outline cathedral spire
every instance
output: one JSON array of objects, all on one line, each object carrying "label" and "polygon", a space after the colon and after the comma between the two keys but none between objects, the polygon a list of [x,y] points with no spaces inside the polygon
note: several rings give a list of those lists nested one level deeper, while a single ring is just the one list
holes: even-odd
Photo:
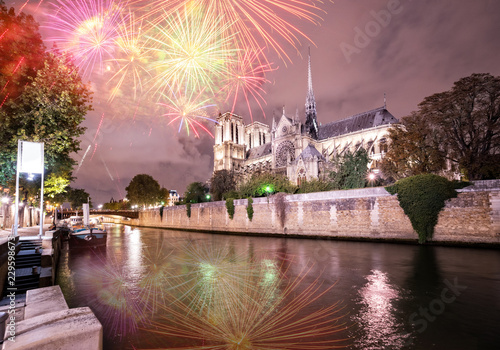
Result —
[{"label": "cathedral spire", "polygon": [[316,114],[316,106],[312,84],[311,61],[310,47],[309,46],[308,69],[308,90],[306,100],[305,108],[306,112],[306,116],[305,129],[308,134],[314,138],[317,139],[318,134],[318,130]]}]

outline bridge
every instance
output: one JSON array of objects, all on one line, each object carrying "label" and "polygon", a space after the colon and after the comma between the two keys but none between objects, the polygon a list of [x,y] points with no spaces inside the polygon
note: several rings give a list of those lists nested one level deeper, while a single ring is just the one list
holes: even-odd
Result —
[{"label": "bridge", "polygon": [[[90,210],[90,215],[97,215],[115,217],[119,216],[128,218],[135,219],[139,218],[139,211],[135,210]],[[72,210],[64,210],[61,217],[65,219],[71,216],[83,216],[83,210],[78,211]]]}]

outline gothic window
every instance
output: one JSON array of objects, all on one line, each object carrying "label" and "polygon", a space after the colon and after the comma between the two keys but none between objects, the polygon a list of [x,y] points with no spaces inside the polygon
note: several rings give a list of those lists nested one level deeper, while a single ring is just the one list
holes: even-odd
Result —
[{"label": "gothic window", "polygon": [[300,186],[304,183],[306,182],[306,177],[305,170],[302,168],[301,168],[298,173],[297,176],[297,185]]},{"label": "gothic window", "polygon": [[234,141],[234,123],[231,123],[231,141],[235,142]]},{"label": "gothic window", "polygon": [[287,130],[287,127],[285,126],[283,126],[282,131],[283,134],[286,134]]},{"label": "gothic window", "polygon": [[238,145],[239,141],[239,138],[238,127],[237,124],[235,130],[236,128],[236,142]]},{"label": "gothic window", "polygon": [[221,125],[221,140],[223,143],[224,139],[224,127],[225,126]]},{"label": "gothic window", "polygon": [[287,161],[289,157],[292,162],[296,158],[294,157],[295,153],[295,149],[293,143],[289,141],[284,141],[278,145],[278,147],[276,151],[275,159],[276,163],[276,167],[282,167],[287,165]]},{"label": "gothic window", "polygon": [[263,140],[263,144],[265,144],[266,143],[265,134],[264,132],[262,135]]},{"label": "gothic window", "polygon": [[249,148],[252,148],[252,134],[249,134]]}]

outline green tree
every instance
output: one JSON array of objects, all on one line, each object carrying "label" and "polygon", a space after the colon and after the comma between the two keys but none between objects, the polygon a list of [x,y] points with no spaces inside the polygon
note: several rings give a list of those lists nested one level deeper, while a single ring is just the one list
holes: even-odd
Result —
[{"label": "green tree", "polygon": [[348,189],[363,188],[366,186],[368,169],[369,157],[367,151],[362,148],[355,152],[347,151],[340,157],[334,159],[334,163],[336,170],[330,173],[330,177],[332,185],[335,189]]},{"label": "green tree", "polygon": [[495,77],[489,74],[473,74],[456,82],[451,90],[435,94],[425,98],[423,102],[419,104],[418,114],[429,123],[430,127],[436,130],[438,139],[447,152],[445,157],[452,162],[471,180],[500,176],[500,77]]},{"label": "green tree", "polygon": [[193,182],[187,186],[184,199],[185,203],[197,203],[206,202],[207,200],[206,196],[208,193],[208,187],[204,184],[200,182]]},{"label": "green tree", "polygon": [[89,87],[83,84],[71,57],[57,52],[46,52],[38,32],[38,24],[30,17],[23,14],[16,16],[13,9],[7,10],[2,1],[0,5],[0,34],[5,35],[0,42],[0,85],[6,87],[0,94],[0,99],[3,104],[0,110],[0,121],[2,125],[0,129],[0,184],[12,184],[15,173],[18,140],[44,142],[46,178],[53,173],[59,177],[65,176],[69,181],[75,161],[69,155],[79,150],[80,137],[86,129],[80,126],[86,113],[91,109],[91,92]]},{"label": "green tree", "polygon": [[436,173],[444,170],[446,166],[445,152],[441,145],[440,138],[435,130],[421,114],[413,112],[411,115],[402,118],[401,124],[397,124],[390,128],[388,132],[390,147],[381,164],[381,170],[385,177],[390,177],[394,179],[398,179],[425,173]]},{"label": "green tree", "polygon": [[152,176],[145,174],[139,174],[134,177],[126,188],[128,201],[140,205],[153,205],[157,203],[160,199],[161,193],[161,189],[159,184]]},{"label": "green tree", "polygon": [[169,190],[163,187],[160,189],[159,200],[160,204],[165,205],[168,203],[169,197],[170,195]]},{"label": "green tree", "polygon": [[330,181],[327,181],[319,179],[313,179],[310,181],[305,181],[301,183],[298,189],[297,193],[310,193],[315,192],[330,191],[335,189],[333,185]]},{"label": "green tree", "polygon": [[59,202],[64,201],[66,191],[69,184],[69,180],[64,176],[58,176],[52,173],[44,182],[44,194],[48,199],[55,200]]},{"label": "green tree", "polygon": [[90,199],[90,195],[83,189],[74,188],[68,187],[66,198],[71,204],[71,208],[78,209],[82,208],[82,204],[86,203],[91,200]]},{"label": "green tree", "polygon": [[222,199],[222,195],[227,192],[234,191],[236,188],[236,182],[232,171],[225,170],[215,171],[211,179],[210,192],[213,196],[213,200],[218,201]]},{"label": "green tree", "polygon": [[258,174],[255,174],[247,181],[240,186],[240,198],[253,197],[260,197],[279,192],[292,193],[296,193],[297,187],[291,184],[287,177],[283,175],[279,174],[269,173],[262,173]]}]

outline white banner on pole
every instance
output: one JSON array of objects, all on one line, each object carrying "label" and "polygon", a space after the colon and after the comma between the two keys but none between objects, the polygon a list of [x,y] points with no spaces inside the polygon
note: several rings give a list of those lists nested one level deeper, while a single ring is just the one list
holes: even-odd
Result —
[{"label": "white banner on pole", "polygon": [[20,149],[21,153],[19,157],[19,172],[29,173],[36,174],[42,174],[44,167],[44,162],[43,155],[44,151],[43,147],[44,145],[43,143],[33,142],[21,141],[21,145]]}]

